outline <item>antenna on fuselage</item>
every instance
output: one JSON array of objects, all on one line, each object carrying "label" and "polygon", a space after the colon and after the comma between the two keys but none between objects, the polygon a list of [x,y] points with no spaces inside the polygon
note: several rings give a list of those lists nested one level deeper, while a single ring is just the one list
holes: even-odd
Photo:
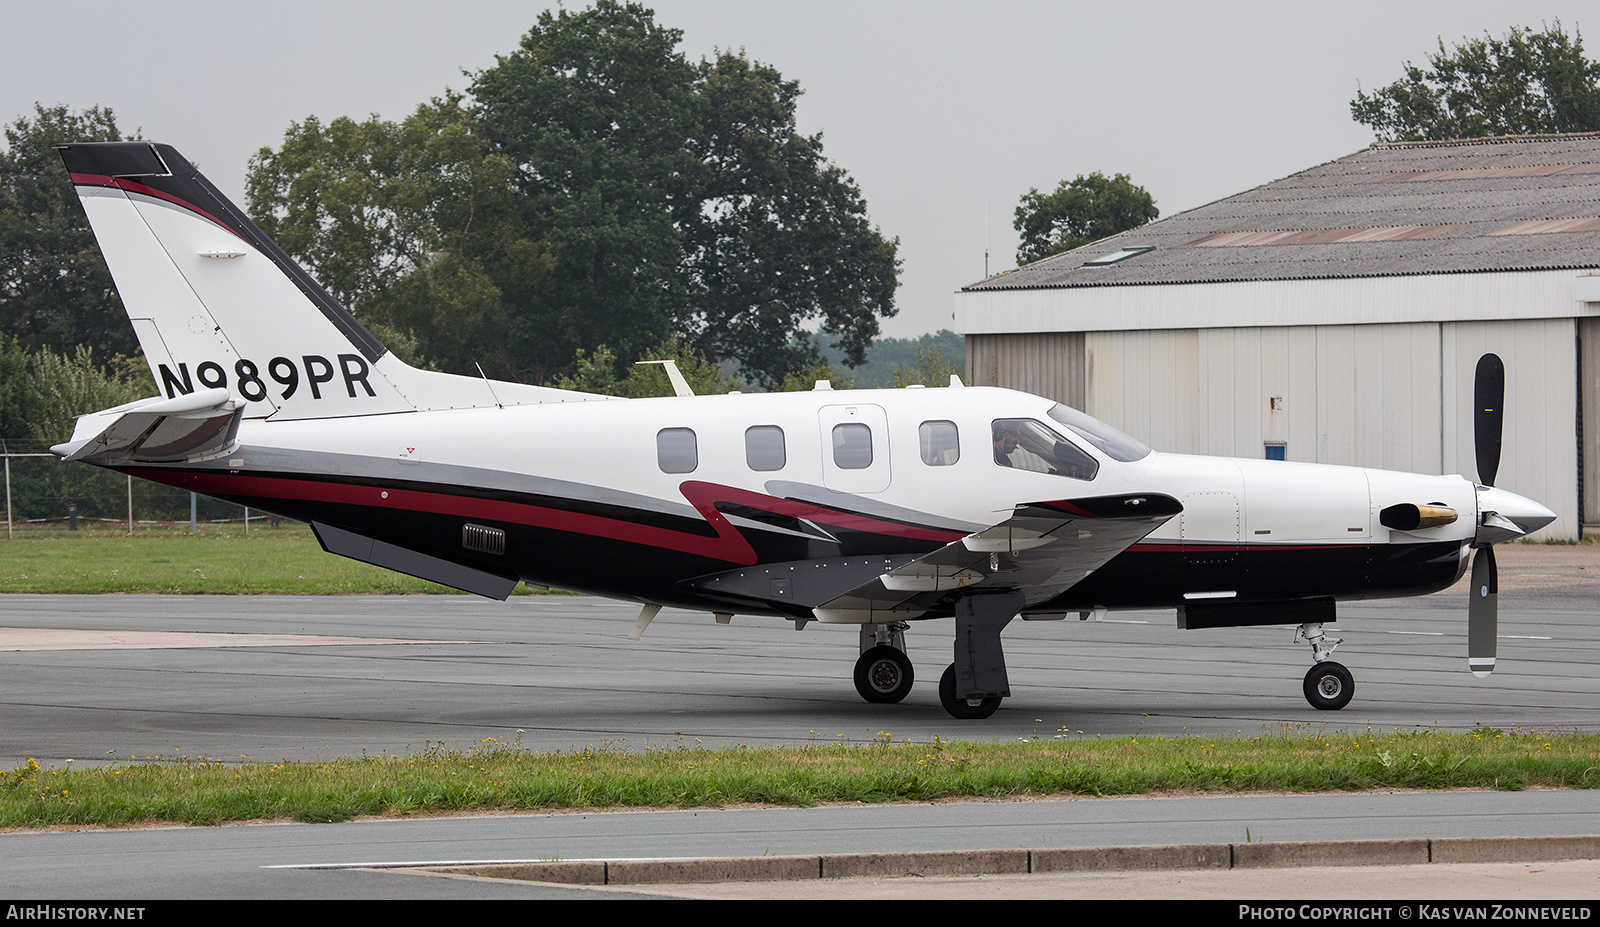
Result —
[{"label": "antenna on fuselage", "polygon": [[635,365],[652,364],[658,364],[662,365],[674,390],[676,396],[683,397],[691,397],[695,395],[673,359],[663,360],[645,360],[637,361]]},{"label": "antenna on fuselage", "polygon": [[491,394],[491,397],[494,401],[497,407],[503,409],[503,405],[499,400],[493,389],[492,383],[486,375],[479,364],[475,361],[474,363]]}]

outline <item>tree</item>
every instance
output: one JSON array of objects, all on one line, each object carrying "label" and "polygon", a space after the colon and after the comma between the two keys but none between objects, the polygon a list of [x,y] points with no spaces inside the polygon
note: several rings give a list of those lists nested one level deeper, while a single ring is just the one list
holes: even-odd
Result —
[{"label": "tree", "polygon": [[[863,386],[880,388],[902,386],[919,380],[905,380],[903,370],[920,371],[918,375],[938,372],[924,365],[928,358],[942,358],[951,368],[949,372],[960,373],[964,364],[965,346],[964,337],[946,329],[925,334],[912,338],[881,336],[874,339],[864,363],[851,368],[854,379]],[[840,369],[844,367],[844,354],[828,345],[833,335],[825,330],[818,333],[816,337],[823,362]],[[939,378],[939,386],[949,381],[947,376]],[[931,380],[923,380],[928,385],[934,385]]]},{"label": "tree", "polygon": [[528,360],[539,342],[537,333],[517,330],[513,306],[538,301],[548,284],[551,263],[541,241],[528,238],[511,188],[512,162],[489,148],[473,113],[456,94],[430,101],[399,124],[373,117],[362,123],[340,117],[325,126],[313,116],[290,127],[279,150],[263,149],[251,160],[247,183],[247,207],[263,230],[296,257],[386,345],[407,360],[475,374],[475,363],[502,377],[540,376]]},{"label": "tree", "polygon": [[1469,39],[1447,51],[1441,37],[1438,52],[1429,54],[1426,70],[1407,61],[1403,78],[1369,95],[1359,90],[1350,106],[1353,119],[1372,128],[1381,142],[1433,140],[1511,135],[1600,131],[1600,63],[1585,58],[1579,31],[1567,36],[1559,20],[1541,32],[1513,26],[1506,38]]},{"label": "tree", "polygon": [[695,165],[686,143],[693,130],[692,67],[676,49],[681,34],[660,26],[642,8],[602,2],[584,11],[543,12],[516,50],[476,76],[471,89],[488,139],[517,166],[513,183],[520,195],[523,223],[550,247],[554,268],[549,303],[533,308],[544,343],[537,348],[541,368],[560,369],[578,348],[607,344],[624,363],[668,335],[672,309],[683,297],[674,275],[679,252],[672,205],[683,200]]},{"label": "tree", "polygon": [[110,109],[95,107],[76,113],[63,106],[46,107],[36,104],[33,118],[21,117],[4,129],[7,148],[0,156],[0,329],[32,351],[51,346],[64,351],[82,343],[103,357],[137,354],[138,347],[106,265],[92,235],[72,183],[52,146],[70,142],[123,140]]},{"label": "tree", "polygon": [[78,415],[111,407],[151,395],[156,392],[147,365],[124,360],[110,364],[110,370],[95,359],[90,348],[80,345],[61,355],[48,348],[30,352],[17,340],[0,332],[0,438],[20,438],[45,446],[68,440]]},{"label": "tree", "polygon": [[952,376],[960,376],[961,370],[955,361],[946,354],[943,344],[918,344],[916,362],[910,365],[898,363],[894,364],[891,388],[902,388],[918,384],[930,387],[949,387]]},{"label": "tree", "polygon": [[[632,398],[669,397],[676,394],[668,375],[660,364],[636,363],[619,376],[616,355],[603,344],[590,353],[581,348],[577,351],[571,375],[559,377],[555,383],[559,388]],[[695,395],[715,394],[738,388],[738,379],[726,377],[719,366],[673,335],[659,344],[645,351],[640,361],[672,360]]]},{"label": "tree", "polygon": [[1030,263],[1148,223],[1160,216],[1150,194],[1121,173],[1108,178],[1098,171],[1069,181],[1062,180],[1053,193],[1041,194],[1036,187],[1023,196],[1015,212],[1014,227],[1022,236],[1017,258],[1019,264]]},{"label": "tree", "polygon": [[[674,334],[712,360],[734,359],[744,372],[765,385],[818,361],[812,342],[795,340],[805,324],[824,321],[851,362],[859,362],[884,316],[891,316],[899,266],[897,244],[870,226],[860,192],[847,174],[823,156],[821,138],[797,133],[794,119],[799,87],[772,68],[731,52],[694,65],[678,49],[682,33],[657,24],[648,9],[601,0],[592,9],[545,11],[515,50],[472,78],[470,102],[448,96],[401,123],[305,120],[291,128],[280,151],[263,150],[252,163],[250,208],[257,221],[368,323],[411,332],[422,355],[444,368],[471,373],[473,359],[500,373],[544,383],[572,374],[579,349],[590,365],[605,344],[621,378],[629,363]],[[457,179],[450,184],[433,180],[440,170]],[[449,134],[441,145],[426,127]]]},{"label": "tree", "polygon": [[680,274],[688,298],[674,317],[675,326],[708,355],[740,359],[743,369],[767,385],[798,372],[810,372],[820,361],[811,338],[797,338],[807,320],[819,319],[848,366],[860,365],[879,328],[878,318],[892,316],[900,263],[896,243],[871,228],[859,189],[844,171],[823,158],[821,135],[805,136],[796,131],[795,116],[800,87],[769,66],[727,52],[700,64],[695,92],[699,110],[698,134],[689,140],[698,168],[689,198],[679,207],[676,223],[682,235]]},{"label": "tree", "polygon": [[626,360],[672,331],[711,358],[733,358],[757,381],[768,384],[818,360],[793,346],[803,323],[820,318],[840,336],[839,346],[857,363],[878,329],[878,317],[893,315],[898,272],[897,244],[870,227],[859,191],[844,170],[825,161],[820,136],[802,136],[794,126],[799,87],[768,66],[729,51],[693,66],[678,49],[681,32],[661,26],[639,5],[602,0],[589,10],[545,12],[515,52],[477,76],[472,88],[487,133],[519,165],[518,186],[527,198],[529,221],[541,227],[556,262],[556,301],[545,329],[563,352],[604,341]]},{"label": "tree", "polygon": [[773,383],[771,392],[812,391],[819,380],[827,380],[832,389],[841,390],[855,389],[857,385],[853,377],[834,368],[821,359],[807,367],[791,371],[786,377]]}]

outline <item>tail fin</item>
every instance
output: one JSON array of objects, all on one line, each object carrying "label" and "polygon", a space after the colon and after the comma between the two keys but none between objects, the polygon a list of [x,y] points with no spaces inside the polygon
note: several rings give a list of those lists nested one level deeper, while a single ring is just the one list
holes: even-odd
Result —
[{"label": "tail fin", "polygon": [[[171,146],[146,142],[73,143],[57,147],[80,197],[159,388],[167,399],[199,390],[223,388],[246,403],[245,418],[299,419],[488,405],[506,401],[483,381],[416,370],[393,357],[363,326]],[[582,394],[505,384],[514,402],[589,398]]]}]

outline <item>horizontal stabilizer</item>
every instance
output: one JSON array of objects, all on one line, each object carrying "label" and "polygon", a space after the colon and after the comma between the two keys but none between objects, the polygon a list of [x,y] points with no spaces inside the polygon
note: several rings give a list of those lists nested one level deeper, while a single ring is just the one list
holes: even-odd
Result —
[{"label": "horizontal stabilizer", "polygon": [[50,449],[67,460],[80,460],[99,464],[191,462],[226,455],[237,446],[237,433],[245,404],[231,398],[227,390],[217,387],[165,399],[154,397],[79,418],[74,440]]}]

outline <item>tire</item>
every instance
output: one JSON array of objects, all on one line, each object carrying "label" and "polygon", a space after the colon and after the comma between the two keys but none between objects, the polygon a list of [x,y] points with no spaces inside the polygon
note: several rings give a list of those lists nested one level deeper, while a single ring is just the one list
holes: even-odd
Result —
[{"label": "tire", "polygon": [[1314,709],[1332,711],[1341,709],[1349,703],[1354,693],[1353,677],[1347,668],[1337,662],[1325,661],[1314,665],[1305,676],[1303,686],[1304,696]]},{"label": "tire", "polygon": [[944,671],[939,684],[939,693],[941,704],[952,717],[964,720],[972,720],[988,718],[997,711],[1002,700],[999,696],[977,699],[957,699],[956,694],[956,677],[953,663]]},{"label": "tire", "polygon": [[854,678],[856,689],[863,699],[870,703],[881,704],[899,703],[908,695],[914,683],[914,671],[912,663],[902,651],[886,645],[880,645],[871,648],[861,655],[855,665]]}]

